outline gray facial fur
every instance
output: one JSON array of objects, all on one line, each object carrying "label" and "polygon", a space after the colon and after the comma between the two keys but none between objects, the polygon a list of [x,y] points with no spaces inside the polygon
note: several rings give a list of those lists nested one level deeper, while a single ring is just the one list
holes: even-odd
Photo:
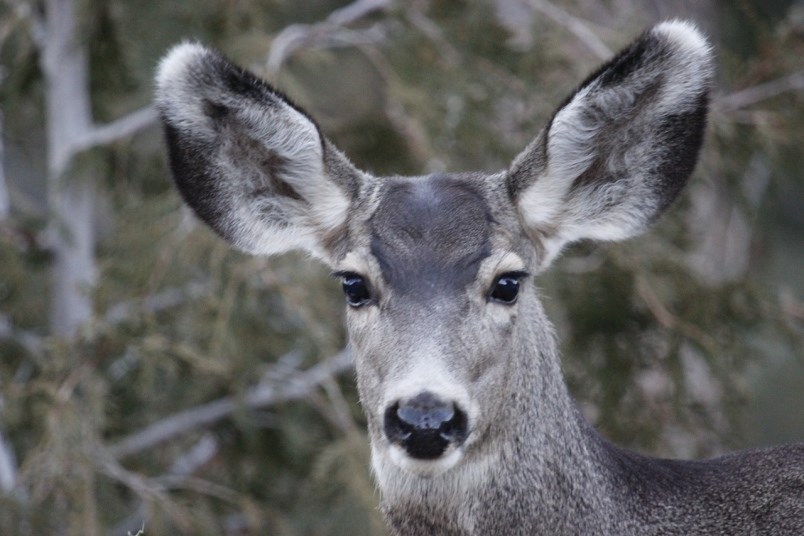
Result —
[{"label": "gray facial fur", "polygon": [[471,185],[445,176],[434,176],[415,182],[399,182],[388,187],[379,206],[370,220],[370,251],[379,264],[385,281],[399,296],[410,295],[412,299],[424,299],[462,290],[475,278],[481,261],[491,254],[490,235],[491,217],[488,206],[481,193],[472,189]]}]

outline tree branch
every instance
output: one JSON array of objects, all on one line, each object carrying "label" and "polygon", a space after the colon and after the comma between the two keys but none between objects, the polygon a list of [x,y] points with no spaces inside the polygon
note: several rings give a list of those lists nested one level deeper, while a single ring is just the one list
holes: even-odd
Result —
[{"label": "tree branch", "polygon": [[[189,478],[198,468],[208,463],[217,453],[219,449],[218,441],[212,433],[205,433],[188,451],[177,458],[171,465],[166,475],[151,479],[160,489],[165,488],[169,489],[171,483],[168,479]],[[135,509],[115,526],[111,534],[123,534],[144,524],[147,513],[146,504],[141,500]]]},{"label": "tree branch", "polygon": [[430,40],[436,47],[444,60],[453,65],[457,64],[460,60],[460,53],[444,36],[442,29],[419,9],[417,5],[412,5],[405,13],[411,24]]},{"label": "tree branch", "polygon": [[0,338],[10,339],[21,346],[28,352],[32,354],[36,354],[41,351],[44,341],[42,337],[34,333],[27,331],[18,329],[12,322],[8,316],[0,314]]},{"label": "tree branch", "polygon": [[0,428],[0,490],[4,493],[11,493],[15,487],[17,482],[17,467],[16,458],[11,446],[3,433],[2,428]]},{"label": "tree branch", "polygon": [[10,214],[10,198],[5,175],[4,144],[3,146],[3,115],[1,110],[0,112],[0,221],[5,220]]},{"label": "tree branch", "polygon": [[31,38],[36,47],[41,51],[45,48],[45,24],[43,15],[37,11],[38,7],[29,0],[6,0],[6,3],[12,7],[14,11],[14,17],[18,20],[27,20],[30,28],[29,31]]},{"label": "tree branch", "polygon": [[689,339],[694,340],[709,353],[713,355],[717,355],[719,348],[717,342],[708,334],[696,326],[685,322],[670,312],[661,301],[661,300],[644,276],[638,275],[636,280],[638,292],[654,317],[661,325],[667,329],[676,330]]},{"label": "tree branch", "polygon": [[732,111],[747,107],[789,91],[793,91],[804,90],[804,71],[799,71],[783,77],[738,91],[721,97],[717,101],[717,106],[721,109],[727,111]]},{"label": "tree branch", "polygon": [[200,467],[206,464],[216,455],[219,450],[219,445],[217,440],[212,433],[205,433],[188,451],[180,456],[172,463],[167,476],[177,477],[178,476],[190,476]]},{"label": "tree branch", "polygon": [[602,60],[608,59],[613,55],[613,51],[598,38],[587,22],[570,14],[561,8],[546,0],[528,0],[529,5],[550,19],[554,22],[568,30],[572,34],[597,57]]},{"label": "tree branch", "polygon": [[94,147],[112,143],[122,138],[132,135],[141,130],[155,124],[158,118],[156,110],[151,104],[145,107],[107,124],[93,127],[82,137],[74,142],[74,152],[80,152]]},{"label": "tree branch", "polygon": [[330,24],[341,26],[345,26],[354,22],[376,11],[384,10],[390,7],[394,3],[393,0],[355,0],[353,3],[335,10],[327,17],[326,22]]},{"label": "tree branch", "polygon": [[125,469],[105,449],[99,449],[95,454],[95,465],[100,472],[113,480],[121,483],[137,494],[144,503],[154,502],[158,504],[184,531],[189,528],[189,520],[184,509],[171,499],[164,485]]},{"label": "tree branch", "polygon": [[177,306],[185,302],[203,297],[210,294],[210,285],[198,282],[192,282],[183,287],[172,287],[157,293],[120,302],[109,307],[102,317],[105,323],[112,326],[118,325],[131,318],[138,313],[154,314]]},{"label": "tree branch", "polygon": [[340,373],[351,367],[352,362],[348,348],[340,352],[316,365],[286,380],[284,384],[260,385],[248,390],[243,397],[227,396],[192,409],[176,413],[126,437],[111,447],[110,451],[117,460],[140,453],[161,443],[203,427],[209,426],[232,415],[239,408],[256,409],[306,397],[315,389],[333,375]]},{"label": "tree branch", "polygon": [[349,30],[344,27],[374,12],[387,9],[393,4],[393,0],[357,0],[352,3],[331,13],[324,21],[314,24],[296,24],[287,26],[273,39],[266,64],[270,76],[275,76],[285,61],[299,49],[312,47],[340,47],[376,43],[384,37],[384,33],[380,27],[375,25],[363,30]]}]

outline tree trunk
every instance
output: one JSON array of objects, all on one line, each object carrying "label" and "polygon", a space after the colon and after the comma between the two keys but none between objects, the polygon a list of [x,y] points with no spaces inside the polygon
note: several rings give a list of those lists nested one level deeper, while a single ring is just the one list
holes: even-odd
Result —
[{"label": "tree trunk", "polygon": [[96,277],[94,253],[95,244],[94,213],[95,196],[93,186],[88,178],[78,178],[71,173],[70,162],[76,152],[76,142],[87,136],[92,127],[92,122],[88,82],[88,58],[86,48],[76,36],[74,0],[46,0],[43,70],[45,81],[47,124],[48,186],[51,242],[54,258],[51,295],[50,325],[52,334],[69,338],[92,315],[92,291]]},{"label": "tree trunk", "polygon": [[3,127],[3,118],[2,111],[0,111],[0,223],[10,215],[10,197],[6,182],[4,171],[4,162]]}]

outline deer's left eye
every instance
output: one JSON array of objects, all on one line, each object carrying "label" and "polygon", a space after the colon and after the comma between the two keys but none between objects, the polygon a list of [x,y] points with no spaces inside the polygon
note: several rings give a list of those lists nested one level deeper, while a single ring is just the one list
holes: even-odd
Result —
[{"label": "deer's left eye", "polygon": [[351,306],[356,308],[370,303],[371,299],[371,294],[368,286],[364,278],[358,274],[350,272],[342,272],[335,275],[341,277],[342,283],[342,288],[346,298],[347,303]]},{"label": "deer's left eye", "polygon": [[528,275],[526,272],[517,271],[504,273],[497,277],[494,284],[491,289],[489,295],[489,300],[504,304],[512,304],[516,302],[518,296],[521,280]]}]

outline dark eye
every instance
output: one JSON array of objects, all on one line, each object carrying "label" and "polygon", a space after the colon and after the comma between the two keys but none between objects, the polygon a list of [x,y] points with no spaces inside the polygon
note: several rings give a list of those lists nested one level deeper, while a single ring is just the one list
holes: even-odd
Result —
[{"label": "dark eye", "polygon": [[500,275],[496,280],[490,292],[489,296],[490,300],[505,304],[512,304],[516,302],[519,290],[521,280],[528,274],[524,272],[508,272]]},{"label": "dark eye", "polygon": [[347,303],[351,306],[356,308],[365,305],[371,301],[371,296],[367,285],[363,277],[355,273],[349,272],[336,273],[342,280],[342,286],[346,299]]}]

